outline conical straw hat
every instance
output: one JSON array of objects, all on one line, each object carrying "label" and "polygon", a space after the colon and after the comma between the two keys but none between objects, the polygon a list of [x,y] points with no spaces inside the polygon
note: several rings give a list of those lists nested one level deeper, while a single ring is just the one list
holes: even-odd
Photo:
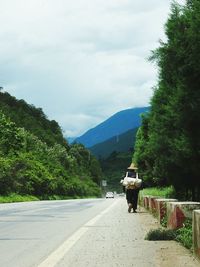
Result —
[{"label": "conical straw hat", "polygon": [[133,164],[135,163],[131,163],[131,165],[126,169],[132,170],[134,170],[139,169]]}]

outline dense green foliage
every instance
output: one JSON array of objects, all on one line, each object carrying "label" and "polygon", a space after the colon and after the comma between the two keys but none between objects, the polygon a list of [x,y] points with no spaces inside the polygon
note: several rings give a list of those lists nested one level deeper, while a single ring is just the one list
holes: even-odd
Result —
[{"label": "dense green foliage", "polygon": [[185,199],[200,200],[200,176],[199,172],[200,152],[200,83],[200,35],[199,31],[200,25],[200,1],[196,0],[187,0],[185,6],[181,6],[175,3],[172,4],[171,13],[165,27],[165,31],[167,38],[166,42],[160,42],[160,47],[152,53],[151,60],[156,61],[159,68],[159,78],[151,103],[151,109],[149,113],[143,116],[143,123],[137,134],[134,159],[138,166],[143,179],[151,185],[173,185],[179,199]]},{"label": "dense green foliage", "polygon": [[[27,122],[31,123],[33,117],[33,125],[40,130],[42,138],[40,139],[39,130],[36,135],[34,127],[27,130],[23,127],[20,127],[0,110],[0,195],[8,195],[13,193],[25,195],[33,195],[42,198],[47,198],[53,195],[59,195],[75,197],[76,196],[96,196],[101,194],[99,188],[101,176],[101,169],[99,163],[83,145],[77,144],[69,146],[63,137],[59,127],[57,129],[56,122],[52,130],[46,126],[52,124],[43,115],[43,125],[37,115],[37,109],[33,108],[34,112],[29,117],[26,113]],[[20,121],[21,117],[21,108],[18,115],[18,109],[14,107],[13,117],[11,116],[13,120]],[[10,96],[11,104],[8,109],[12,115],[12,105],[17,106],[17,100]],[[1,92],[0,98],[6,94],[6,103],[9,102],[9,94]],[[1,98],[0,105],[4,111],[6,105],[3,104],[3,98]],[[26,106],[25,101],[22,105]],[[38,121],[39,126],[36,125]],[[28,127],[26,123],[24,124]]]},{"label": "dense green foliage", "polygon": [[49,121],[41,108],[37,108],[32,105],[27,104],[24,100],[18,100],[14,97],[9,94],[10,93],[0,91],[0,110],[15,123],[17,127],[23,128],[30,132],[36,136],[42,141],[47,143],[49,145],[54,145],[56,142],[62,145],[67,146],[67,142],[63,137],[61,128],[55,120]]}]

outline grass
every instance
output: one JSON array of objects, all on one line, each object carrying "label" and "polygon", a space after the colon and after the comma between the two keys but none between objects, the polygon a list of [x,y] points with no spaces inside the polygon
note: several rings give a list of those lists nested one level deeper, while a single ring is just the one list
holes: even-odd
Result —
[{"label": "grass", "polygon": [[166,213],[162,219],[161,218],[161,223],[162,227],[167,227],[167,215]]},{"label": "grass", "polygon": [[176,238],[175,240],[179,242],[185,247],[188,249],[192,249],[193,244],[192,237],[192,219],[186,219],[184,223],[182,228],[180,228],[177,230],[176,231]]},{"label": "grass", "polygon": [[167,229],[163,228],[154,229],[149,231],[145,237],[145,240],[155,241],[158,240],[174,240],[180,243],[185,247],[188,249],[192,250],[193,245],[192,236],[192,220],[190,219],[186,219],[182,227],[176,230]]},{"label": "grass", "polygon": [[4,196],[0,195],[0,203],[6,203],[23,202],[33,201],[48,200],[60,200],[77,199],[93,198],[97,198],[97,196],[81,196],[83,197],[77,196],[69,196],[55,195],[39,197],[34,196],[30,195],[21,195],[14,193],[11,194],[7,196]]},{"label": "grass", "polygon": [[7,203],[20,202],[31,201],[35,201],[40,200],[37,197],[29,195],[19,195],[14,193],[12,194],[11,194],[7,196],[0,196],[0,203]]},{"label": "grass", "polygon": [[80,196],[76,195],[72,196],[56,195],[52,195],[48,196],[44,196],[39,199],[42,200],[63,200],[78,199],[83,199],[94,198],[98,198],[98,196]]},{"label": "grass", "polygon": [[160,197],[167,198],[171,198],[175,196],[175,192],[173,187],[171,186],[169,187],[165,187],[161,188],[155,187],[150,188],[146,188],[142,190],[142,195],[158,196]]},{"label": "grass", "polygon": [[176,236],[176,232],[175,231],[170,229],[166,229],[158,228],[159,229],[154,229],[149,231],[145,237],[145,240],[155,241],[156,240],[175,240]]}]

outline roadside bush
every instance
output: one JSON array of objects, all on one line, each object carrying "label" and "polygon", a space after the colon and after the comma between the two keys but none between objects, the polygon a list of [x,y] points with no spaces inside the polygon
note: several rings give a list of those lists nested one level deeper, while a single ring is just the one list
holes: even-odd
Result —
[{"label": "roadside bush", "polygon": [[[182,227],[176,230],[167,229],[157,228],[159,229],[150,230],[145,237],[145,240],[155,241],[156,240],[174,240],[181,243],[182,245],[188,249],[192,249],[193,242],[192,239],[192,220],[190,219],[186,219]],[[165,217],[163,223],[164,224],[165,222]]]},{"label": "roadside bush", "polygon": [[149,231],[145,237],[145,240],[153,241],[158,240],[175,240],[176,236],[176,231],[172,230],[159,228],[160,229],[154,229]]}]

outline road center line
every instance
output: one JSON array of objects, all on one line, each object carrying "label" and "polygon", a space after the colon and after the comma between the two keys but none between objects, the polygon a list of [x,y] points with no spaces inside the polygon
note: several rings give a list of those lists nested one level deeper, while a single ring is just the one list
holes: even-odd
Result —
[{"label": "road center line", "polygon": [[54,251],[41,263],[37,266],[40,267],[54,267],[64,256],[72,247],[88,230],[90,226],[94,225],[102,216],[108,212],[118,203],[119,199],[118,199],[107,208],[99,214],[90,220],[85,224],[63,243]]}]

